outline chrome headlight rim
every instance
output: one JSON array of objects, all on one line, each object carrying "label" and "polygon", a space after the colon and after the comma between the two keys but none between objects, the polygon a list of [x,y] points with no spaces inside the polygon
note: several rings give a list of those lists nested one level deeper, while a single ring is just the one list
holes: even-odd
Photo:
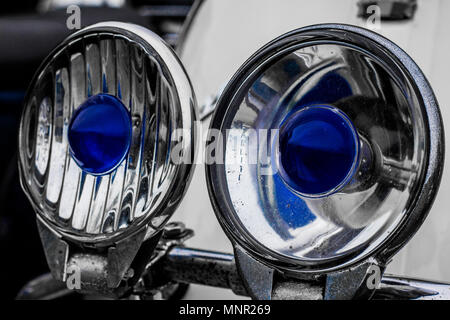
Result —
[{"label": "chrome headlight rim", "polygon": [[[258,71],[282,55],[299,47],[308,45],[308,38],[320,37],[326,41],[339,39],[342,43],[349,35],[358,37],[362,42],[367,41],[383,49],[385,55],[390,58],[407,76],[420,100],[420,105],[422,112],[426,117],[424,121],[426,130],[425,137],[427,148],[421,179],[418,184],[415,191],[415,197],[411,203],[407,217],[403,217],[399,224],[383,242],[368,252],[365,245],[354,254],[319,263],[300,261],[274,251],[264,246],[250,234],[236,217],[229,195],[226,190],[226,182],[218,164],[208,164],[205,169],[209,195],[216,216],[223,229],[234,245],[238,245],[259,261],[276,269],[282,269],[287,271],[318,274],[344,269],[360,263],[369,257],[373,257],[383,264],[388,262],[393,255],[400,250],[419,228],[425,219],[434,201],[443,171],[442,165],[444,158],[444,134],[442,120],[437,102],[430,85],[420,69],[408,54],[391,41],[376,33],[356,26],[341,24],[318,24],[294,30],[278,37],[264,46],[255,53],[241,66],[228,83],[218,102],[210,124],[210,129],[222,130],[227,113],[245,86],[249,84]],[[358,47],[365,47],[358,43]]]},{"label": "chrome headlight rim", "polygon": [[[132,224],[126,228],[117,230],[109,234],[89,235],[60,225],[49,219],[31,194],[26,179],[21,156],[18,160],[20,183],[37,215],[38,219],[63,238],[74,242],[89,246],[102,247],[111,245],[142,231],[142,229],[147,227],[146,238],[158,233],[179,205],[190,183],[195,168],[194,163],[196,148],[196,128],[194,124],[197,118],[197,103],[191,82],[176,53],[158,36],[151,31],[141,26],[128,23],[110,21],[98,23],[75,32],[58,45],[44,60],[36,71],[25,96],[25,102],[20,123],[18,142],[19,152],[28,152],[27,147],[22,145],[22,136],[25,116],[36,82],[48,64],[52,62],[57,55],[77,40],[94,35],[102,35],[125,40],[137,45],[148,55],[157,61],[158,72],[162,73],[175,89],[173,93],[177,104],[182,111],[182,128],[190,131],[190,139],[183,139],[184,151],[191,156],[190,161],[182,162],[177,165],[174,177],[158,206],[151,211],[157,214],[148,215],[136,223]],[[165,216],[157,228],[149,225],[154,216]]]}]

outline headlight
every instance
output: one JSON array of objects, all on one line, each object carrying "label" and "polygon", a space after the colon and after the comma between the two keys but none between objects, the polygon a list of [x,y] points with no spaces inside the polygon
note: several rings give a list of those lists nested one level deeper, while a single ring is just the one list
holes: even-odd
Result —
[{"label": "headlight", "polygon": [[[98,24],[79,31],[67,39],[53,51],[40,67],[27,95],[19,133],[19,165],[22,186],[36,210],[41,228],[51,230],[61,241],[94,248],[116,246],[132,236],[134,243],[126,249],[127,258],[119,263],[122,275],[131,262],[141,242],[158,233],[178,205],[190,180],[194,151],[195,98],[188,78],[176,55],[161,39],[147,29],[134,25],[110,22]],[[66,264],[70,256],[57,257],[54,248],[46,253],[51,266]],[[172,162],[171,152],[176,148],[188,161]],[[181,137],[183,131],[189,133]]]},{"label": "headlight", "polygon": [[[441,177],[443,158],[443,134],[440,114],[431,88],[420,70],[408,55],[390,41],[374,33],[357,27],[341,25],[319,25],[296,30],[279,37],[256,52],[236,73],[221,96],[210,129],[217,129],[224,138],[222,143],[216,143],[215,162],[206,167],[209,191],[219,221],[232,242],[264,265],[296,274],[319,274],[354,266],[372,256],[382,265],[409,239],[424,219],[432,203]],[[214,142],[219,134],[208,138]]]}]

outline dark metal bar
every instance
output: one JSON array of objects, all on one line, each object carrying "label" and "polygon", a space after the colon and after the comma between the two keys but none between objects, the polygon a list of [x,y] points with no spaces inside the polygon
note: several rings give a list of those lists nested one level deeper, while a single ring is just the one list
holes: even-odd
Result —
[{"label": "dark metal bar", "polygon": [[421,300],[450,300],[450,284],[411,278],[401,277],[390,275],[384,275],[381,281],[380,287],[376,290],[372,299],[395,299],[410,300],[414,299]]},{"label": "dark metal bar", "polygon": [[234,261],[234,256],[230,254],[180,247],[173,247],[168,253],[162,262],[163,264],[163,271],[166,276],[178,282],[191,283],[224,288],[228,288],[238,295],[247,295],[246,290],[238,274]]},{"label": "dark metal bar", "polygon": [[[169,277],[176,281],[188,283],[193,283],[230,289],[234,292],[241,295],[248,295],[236,269],[233,254],[228,254],[181,247],[174,247],[168,254],[165,260],[163,269]],[[450,299],[450,284],[396,276],[390,275],[384,275],[381,281],[380,287],[376,289],[373,299],[417,299],[421,300],[434,299]],[[301,282],[289,281],[277,283],[273,289],[272,299],[316,299],[321,298],[322,293],[317,290],[317,287],[308,285]]]},{"label": "dark metal bar", "polygon": [[[233,255],[229,254],[196,249],[181,247],[173,247],[160,262],[162,269],[157,271],[163,272],[165,277],[176,282],[198,284],[231,289],[235,294],[248,296],[236,268]],[[384,275],[379,288],[375,292],[372,299],[414,299],[423,300],[432,299],[445,300],[450,299],[450,284],[388,275]],[[51,274],[46,274],[33,280],[23,287],[16,299],[53,299],[72,293],[66,287],[64,282],[54,280]],[[312,286],[306,283],[292,280],[275,284],[272,294],[272,299],[322,299],[322,293],[317,286]]]},{"label": "dark metal bar", "polygon": [[18,300],[50,300],[62,297],[67,295],[73,293],[73,291],[69,290],[64,282],[53,279],[55,278],[49,273],[40,276],[36,278],[29,282],[21,289],[16,298]]}]

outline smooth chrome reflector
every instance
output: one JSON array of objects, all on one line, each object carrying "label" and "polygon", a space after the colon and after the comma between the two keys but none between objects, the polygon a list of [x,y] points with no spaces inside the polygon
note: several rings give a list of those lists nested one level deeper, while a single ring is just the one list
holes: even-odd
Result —
[{"label": "smooth chrome reflector", "polygon": [[342,268],[374,255],[384,264],[396,252],[420,225],[432,204],[442,174],[443,134],[439,110],[431,89],[420,70],[408,55],[390,41],[368,30],[346,25],[319,25],[296,30],[274,40],[255,53],[234,76],[220,98],[211,125],[211,129],[218,129],[225,138],[215,154],[224,156],[206,168],[210,196],[218,218],[229,237],[256,258],[273,267],[306,272],[320,272]]},{"label": "smooth chrome reflector", "polygon": [[[145,28],[130,24],[110,22],[93,25],[73,34],[54,50],[40,67],[27,95],[20,127],[19,144],[19,163],[22,185],[40,218],[54,230],[71,240],[101,244],[119,240],[146,226],[148,237],[160,230],[178,205],[190,180],[194,151],[195,98],[189,79],[174,52],[157,36]],[[170,155],[175,146],[179,152],[187,155],[188,161],[174,162]],[[181,131],[190,133],[182,137]]]}]

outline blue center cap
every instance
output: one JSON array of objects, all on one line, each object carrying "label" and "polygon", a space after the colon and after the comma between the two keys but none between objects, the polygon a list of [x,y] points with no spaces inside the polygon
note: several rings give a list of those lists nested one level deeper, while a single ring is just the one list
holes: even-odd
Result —
[{"label": "blue center cap", "polygon": [[71,156],[82,170],[88,173],[96,175],[100,175],[108,173],[117,167],[123,160],[129,151],[132,133],[131,121],[130,114],[120,100],[113,96],[105,94],[98,94],[87,99],[75,112],[71,120],[68,131],[68,138]]},{"label": "blue center cap", "polygon": [[324,196],[336,191],[350,180],[357,166],[359,150],[359,137],[350,119],[342,111],[330,106],[313,106],[304,108],[290,116],[283,124],[280,130],[278,155],[279,163],[279,171],[282,178],[289,187],[301,195],[313,197]]}]

